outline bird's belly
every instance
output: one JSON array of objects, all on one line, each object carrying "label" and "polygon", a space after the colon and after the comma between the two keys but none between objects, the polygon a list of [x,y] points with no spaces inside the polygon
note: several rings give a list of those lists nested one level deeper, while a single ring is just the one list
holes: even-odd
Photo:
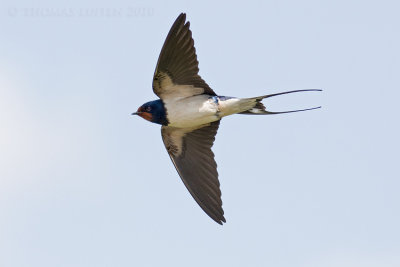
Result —
[{"label": "bird's belly", "polygon": [[167,113],[167,117],[169,122],[168,126],[178,127],[180,128],[191,127],[209,123],[221,119],[218,115],[218,105],[211,99],[206,95],[199,95],[171,101],[165,101],[165,106]]}]

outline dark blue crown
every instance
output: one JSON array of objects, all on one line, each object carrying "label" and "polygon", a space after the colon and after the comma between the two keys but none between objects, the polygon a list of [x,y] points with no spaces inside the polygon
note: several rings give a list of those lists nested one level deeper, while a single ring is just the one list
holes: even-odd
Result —
[{"label": "dark blue crown", "polygon": [[150,107],[150,109],[149,113],[153,114],[152,115],[152,122],[163,125],[168,125],[168,121],[165,106],[164,108],[164,103],[160,100],[153,100],[155,101],[151,101],[144,104],[141,106],[145,109],[143,110],[149,110],[146,108]]}]

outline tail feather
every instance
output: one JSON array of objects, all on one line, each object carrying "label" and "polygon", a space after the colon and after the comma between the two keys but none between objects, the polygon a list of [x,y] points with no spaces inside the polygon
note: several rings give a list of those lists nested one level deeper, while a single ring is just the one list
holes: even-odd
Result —
[{"label": "tail feather", "polygon": [[[300,90],[290,91],[279,93],[250,98],[241,99],[241,103],[249,104],[252,103],[252,107],[241,112],[238,112],[238,114],[243,114],[260,115],[275,114],[279,114],[297,112],[311,110],[321,108],[320,106],[311,108],[296,110],[287,111],[279,112],[274,112],[268,111],[264,105],[261,101],[266,98],[272,97],[274,96],[286,94],[299,92],[314,91],[323,91],[319,89],[303,89],[305,90]],[[244,108],[247,105],[243,105]]]},{"label": "tail feather", "polygon": [[239,113],[237,114],[247,114],[258,115],[262,115],[269,114],[269,113],[263,103],[261,102],[263,98],[259,97],[260,98],[255,98],[245,99],[253,102],[254,102],[254,106],[252,108]]}]

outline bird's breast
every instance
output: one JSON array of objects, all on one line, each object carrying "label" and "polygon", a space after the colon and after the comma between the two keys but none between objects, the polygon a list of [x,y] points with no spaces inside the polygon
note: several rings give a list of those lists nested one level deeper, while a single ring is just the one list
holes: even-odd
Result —
[{"label": "bird's breast", "polygon": [[167,117],[169,122],[168,126],[178,127],[181,128],[197,126],[219,120],[220,119],[218,107],[218,101],[217,101],[208,95],[199,95],[178,99],[168,100],[164,100]]}]

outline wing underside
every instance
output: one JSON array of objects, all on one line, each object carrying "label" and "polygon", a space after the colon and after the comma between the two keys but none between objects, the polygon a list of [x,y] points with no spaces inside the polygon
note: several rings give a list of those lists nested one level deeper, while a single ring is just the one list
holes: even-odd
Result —
[{"label": "wing underside", "polygon": [[217,165],[214,159],[214,155],[211,149],[219,126],[220,121],[218,121],[196,128],[177,128],[166,126],[162,126],[162,136],[165,146],[176,169],[185,185],[193,197],[203,210],[215,221],[220,224],[225,221],[223,214],[220,186],[218,179]]},{"label": "wing underside", "polygon": [[180,90],[181,88],[175,86],[179,85],[192,86],[197,89],[193,91],[193,94],[200,94],[205,93],[211,95],[216,95],[212,89],[208,85],[199,75],[198,61],[190,28],[190,23],[186,21],[186,16],[183,12],[177,18],[170,30],[161,51],[157,64],[153,79],[153,92],[161,98],[168,98],[170,94],[176,94],[175,90]]}]

